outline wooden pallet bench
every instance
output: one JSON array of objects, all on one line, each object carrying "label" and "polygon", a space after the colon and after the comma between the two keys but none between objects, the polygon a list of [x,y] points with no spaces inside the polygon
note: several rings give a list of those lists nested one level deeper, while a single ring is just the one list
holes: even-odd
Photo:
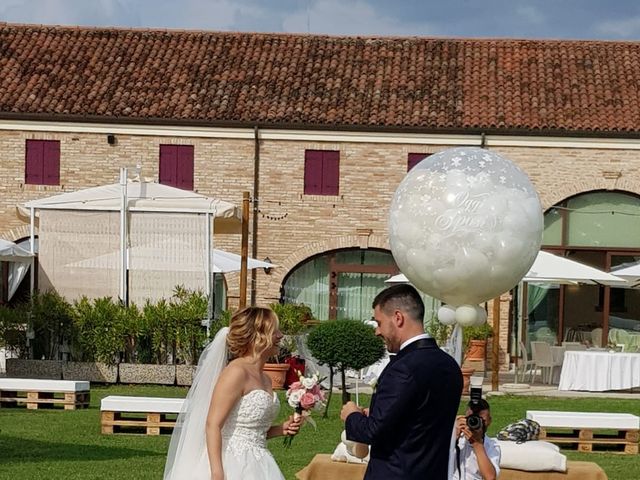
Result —
[{"label": "wooden pallet bench", "polygon": [[26,405],[27,409],[34,409],[51,408],[55,406],[63,406],[65,410],[74,410],[78,408],[88,408],[90,400],[90,382],[86,381],[54,380],[14,378],[0,378],[0,408],[16,407],[20,405]]},{"label": "wooden pallet bench", "polygon": [[148,435],[158,435],[162,433],[169,433],[175,425],[177,416],[185,399],[179,398],[146,397],[124,396],[107,396],[101,400],[101,430],[103,434],[144,432]]},{"label": "wooden pallet bench", "polygon": [[599,451],[611,453],[638,454],[639,446],[640,417],[630,414],[587,412],[531,411],[526,411],[526,417],[539,423],[541,427],[540,440],[544,440],[565,446],[577,446],[577,450],[581,452],[595,452]]}]

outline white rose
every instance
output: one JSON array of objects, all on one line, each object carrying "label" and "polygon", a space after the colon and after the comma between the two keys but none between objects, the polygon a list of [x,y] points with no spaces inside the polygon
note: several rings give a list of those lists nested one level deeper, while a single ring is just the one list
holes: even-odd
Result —
[{"label": "white rose", "polygon": [[305,392],[301,390],[297,390],[293,392],[292,392],[288,399],[288,402],[290,406],[294,408],[298,407],[302,396]]},{"label": "white rose", "polygon": [[310,377],[304,377],[301,382],[303,386],[307,389],[312,389],[316,384],[317,383],[315,379]]}]

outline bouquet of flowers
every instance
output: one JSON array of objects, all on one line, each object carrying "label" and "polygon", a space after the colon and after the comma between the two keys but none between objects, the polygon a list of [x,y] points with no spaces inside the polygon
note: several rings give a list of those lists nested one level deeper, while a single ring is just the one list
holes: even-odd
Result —
[{"label": "bouquet of flowers", "polygon": [[[294,419],[298,420],[301,416],[313,423],[310,417],[310,410],[314,409],[319,410],[324,409],[325,396],[320,386],[320,380],[317,373],[308,377],[302,375],[298,371],[299,380],[291,384],[286,393],[287,402],[295,410]],[[284,439],[284,444],[287,448],[291,446],[293,436],[287,435]]]}]

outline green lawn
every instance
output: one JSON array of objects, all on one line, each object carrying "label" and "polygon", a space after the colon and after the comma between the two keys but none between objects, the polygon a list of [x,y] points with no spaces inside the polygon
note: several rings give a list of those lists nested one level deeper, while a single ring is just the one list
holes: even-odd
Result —
[{"label": "green lawn", "polygon": [[[25,479],[84,479],[160,479],[162,475],[169,436],[151,437],[141,435],[100,435],[99,408],[100,399],[107,395],[184,396],[187,389],[173,387],[143,386],[118,386],[102,387],[92,386],[91,408],[87,410],[69,411],[50,410],[32,411],[24,409],[0,409],[0,479],[20,480]],[[494,434],[501,427],[524,416],[526,409],[619,412],[640,414],[640,401],[634,400],[538,398],[505,396],[490,398],[494,420],[490,434]],[[342,426],[339,416],[339,395],[334,395],[328,420],[317,419],[318,430],[306,425],[289,450],[283,448],[281,439],[270,440],[269,446],[287,479],[294,479],[294,474],[308,463],[316,453],[331,453],[337,444]],[[602,453],[586,454],[563,450],[570,459],[596,462],[604,468],[611,480],[634,479],[640,470],[640,456],[628,456]],[[281,416],[289,413],[288,407],[283,406]]]}]

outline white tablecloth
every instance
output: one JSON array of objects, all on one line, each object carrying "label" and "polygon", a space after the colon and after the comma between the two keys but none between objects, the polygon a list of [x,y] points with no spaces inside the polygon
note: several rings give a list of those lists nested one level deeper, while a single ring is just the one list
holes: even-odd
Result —
[{"label": "white tablecloth", "polygon": [[610,390],[622,390],[640,387],[640,353],[611,353],[607,351],[585,351],[565,351],[564,358],[558,389],[565,390],[605,391]]}]

